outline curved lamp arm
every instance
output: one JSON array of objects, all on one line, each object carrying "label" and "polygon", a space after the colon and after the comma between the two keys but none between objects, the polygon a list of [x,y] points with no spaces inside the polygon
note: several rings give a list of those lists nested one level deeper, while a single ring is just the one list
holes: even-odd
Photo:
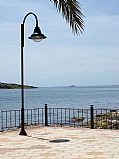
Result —
[{"label": "curved lamp arm", "polygon": [[32,16],[33,14],[36,20],[36,25],[38,28],[38,19],[36,15],[32,12],[30,12],[24,17],[23,22],[24,25],[26,18],[31,14]]}]

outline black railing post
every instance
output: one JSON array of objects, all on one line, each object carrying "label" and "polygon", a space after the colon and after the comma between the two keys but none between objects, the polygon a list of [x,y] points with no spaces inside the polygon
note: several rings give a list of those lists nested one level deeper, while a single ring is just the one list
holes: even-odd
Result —
[{"label": "black railing post", "polygon": [[91,121],[91,129],[94,129],[94,110],[93,105],[90,105],[90,109]]},{"label": "black railing post", "polygon": [[45,126],[48,126],[48,113],[47,108],[47,104],[45,104]]}]

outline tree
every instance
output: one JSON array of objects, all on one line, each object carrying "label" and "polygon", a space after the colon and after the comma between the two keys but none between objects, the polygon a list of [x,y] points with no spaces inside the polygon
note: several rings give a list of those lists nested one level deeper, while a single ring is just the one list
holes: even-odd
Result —
[{"label": "tree", "polygon": [[54,3],[55,7],[56,7],[58,12],[60,13],[61,11],[63,18],[67,21],[65,22],[69,23],[70,27],[71,28],[73,33],[78,35],[79,34],[83,32],[84,30],[84,23],[83,18],[84,16],[81,10],[80,3],[76,0],[49,0]]}]

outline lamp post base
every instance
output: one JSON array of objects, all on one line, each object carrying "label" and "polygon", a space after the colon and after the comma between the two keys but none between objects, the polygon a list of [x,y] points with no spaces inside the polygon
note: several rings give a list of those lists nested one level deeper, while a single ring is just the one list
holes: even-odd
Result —
[{"label": "lamp post base", "polygon": [[26,131],[21,129],[20,133],[18,134],[21,135],[27,136],[27,135]]}]

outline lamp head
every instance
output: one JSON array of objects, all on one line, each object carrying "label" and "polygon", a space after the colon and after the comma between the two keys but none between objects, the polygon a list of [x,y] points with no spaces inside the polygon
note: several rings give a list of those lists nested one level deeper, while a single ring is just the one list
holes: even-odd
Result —
[{"label": "lamp head", "polygon": [[40,28],[37,26],[36,26],[33,33],[29,38],[30,39],[34,41],[35,42],[39,42],[44,39],[47,38],[43,33],[42,35]]}]

